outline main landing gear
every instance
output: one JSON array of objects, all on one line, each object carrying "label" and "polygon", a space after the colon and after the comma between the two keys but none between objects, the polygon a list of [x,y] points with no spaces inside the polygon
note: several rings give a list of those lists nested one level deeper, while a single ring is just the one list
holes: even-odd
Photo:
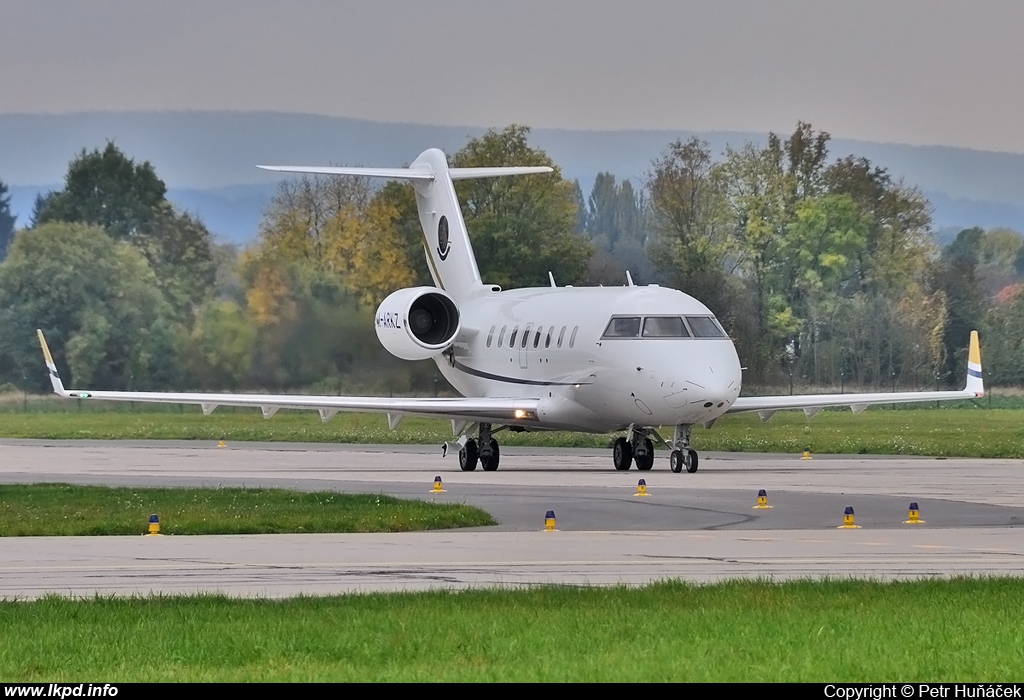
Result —
[{"label": "main landing gear", "polygon": [[492,436],[492,429],[491,424],[480,424],[479,431],[479,440],[469,438],[459,451],[459,463],[462,471],[475,471],[478,461],[485,471],[494,471],[498,468],[500,456],[499,444]]},{"label": "main landing gear", "polygon": [[[627,471],[634,461],[639,471],[649,471],[654,465],[654,445],[649,435],[658,435],[651,429],[635,429],[630,430],[630,438],[620,437],[613,442],[613,463],[616,470]],[[692,425],[676,425],[672,443],[665,441],[671,449],[670,460],[670,467],[673,472],[679,473],[685,468],[688,473],[695,473],[698,468],[698,453],[690,447],[691,431]]]},{"label": "main landing gear", "polygon": [[616,470],[624,471],[629,469],[632,462],[635,462],[638,470],[647,471],[653,467],[655,455],[653,442],[648,435],[648,431],[641,429],[631,431],[631,440],[621,437],[617,438],[613,445],[613,462]]}]

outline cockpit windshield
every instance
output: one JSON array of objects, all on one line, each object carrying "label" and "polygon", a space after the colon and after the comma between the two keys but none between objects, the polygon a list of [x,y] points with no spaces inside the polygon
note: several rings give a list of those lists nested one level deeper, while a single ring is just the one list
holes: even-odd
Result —
[{"label": "cockpit windshield", "polygon": [[724,333],[719,327],[712,317],[707,317],[687,316],[686,320],[692,330],[694,337],[701,338],[718,338],[725,337]]},{"label": "cockpit windshield", "polygon": [[688,337],[689,335],[681,317],[675,316],[670,317],[648,317],[644,319],[643,328],[643,337]]}]

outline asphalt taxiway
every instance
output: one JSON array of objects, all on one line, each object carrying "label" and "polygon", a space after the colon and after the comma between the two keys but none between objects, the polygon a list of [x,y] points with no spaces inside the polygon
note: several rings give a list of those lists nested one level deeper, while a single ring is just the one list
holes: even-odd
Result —
[{"label": "asphalt taxiway", "polygon": [[[734,578],[870,577],[879,579],[1024,573],[1024,461],[877,457],[728,454],[703,453],[697,474],[672,474],[662,453],[651,472],[614,472],[608,450],[503,447],[500,471],[461,473],[455,457],[443,458],[434,446],[321,445],[170,442],[0,441],[0,483],[59,482],[114,485],[256,486],[378,493],[476,505],[494,514],[499,526],[469,530],[401,534],[172,537],[6,538],[0,541],[0,597],[35,597],[49,592],[69,595],[215,592],[268,596],[489,585],[642,583],[671,577],[703,582]],[[845,507],[853,506],[860,529],[840,531]],[[909,502],[918,502],[924,524],[906,525]],[[555,510],[558,532],[543,532],[545,511]],[[772,509],[755,510],[757,490],[766,489]],[[638,478],[646,479],[649,497],[635,496]],[[446,493],[432,493],[433,477],[441,475]]]}]

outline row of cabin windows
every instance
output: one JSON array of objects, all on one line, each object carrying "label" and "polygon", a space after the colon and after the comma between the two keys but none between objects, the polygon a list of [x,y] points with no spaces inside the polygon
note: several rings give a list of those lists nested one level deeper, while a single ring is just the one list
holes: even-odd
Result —
[{"label": "row of cabin windows", "polygon": [[723,338],[725,334],[713,317],[703,316],[688,316],[684,318],[677,316],[655,316],[642,318],[637,316],[611,318],[602,338],[674,338],[683,337],[706,338]]},{"label": "row of cabin windows", "polygon": [[[535,350],[540,347],[542,335],[544,339],[544,348],[550,348],[556,327],[552,326],[548,327],[545,335],[543,325],[539,326],[534,331],[532,323],[528,323],[519,336],[519,326],[515,326],[508,338],[507,347],[515,349],[518,338],[520,349],[526,349],[530,343],[531,330],[533,333],[532,346]],[[556,347],[561,349],[568,326],[562,326],[558,333],[556,341]],[[503,346],[507,329],[507,326],[503,326],[498,334],[496,344],[499,348]],[[568,347],[573,348],[579,327],[575,325],[568,340]],[[491,347],[496,327],[492,325],[486,340],[486,347]]]}]

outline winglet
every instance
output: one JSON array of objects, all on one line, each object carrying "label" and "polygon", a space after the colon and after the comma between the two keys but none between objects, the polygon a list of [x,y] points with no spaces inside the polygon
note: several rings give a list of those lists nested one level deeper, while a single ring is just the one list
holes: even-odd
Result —
[{"label": "winglet", "polygon": [[965,390],[974,394],[978,397],[984,396],[980,348],[978,332],[975,330],[971,332],[967,370],[967,378]]},{"label": "winglet", "polygon": [[55,393],[67,397],[71,395],[65,389],[60,378],[55,364],[45,339],[41,330],[37,329],[37,333],[47,367],[51,383]]}]

